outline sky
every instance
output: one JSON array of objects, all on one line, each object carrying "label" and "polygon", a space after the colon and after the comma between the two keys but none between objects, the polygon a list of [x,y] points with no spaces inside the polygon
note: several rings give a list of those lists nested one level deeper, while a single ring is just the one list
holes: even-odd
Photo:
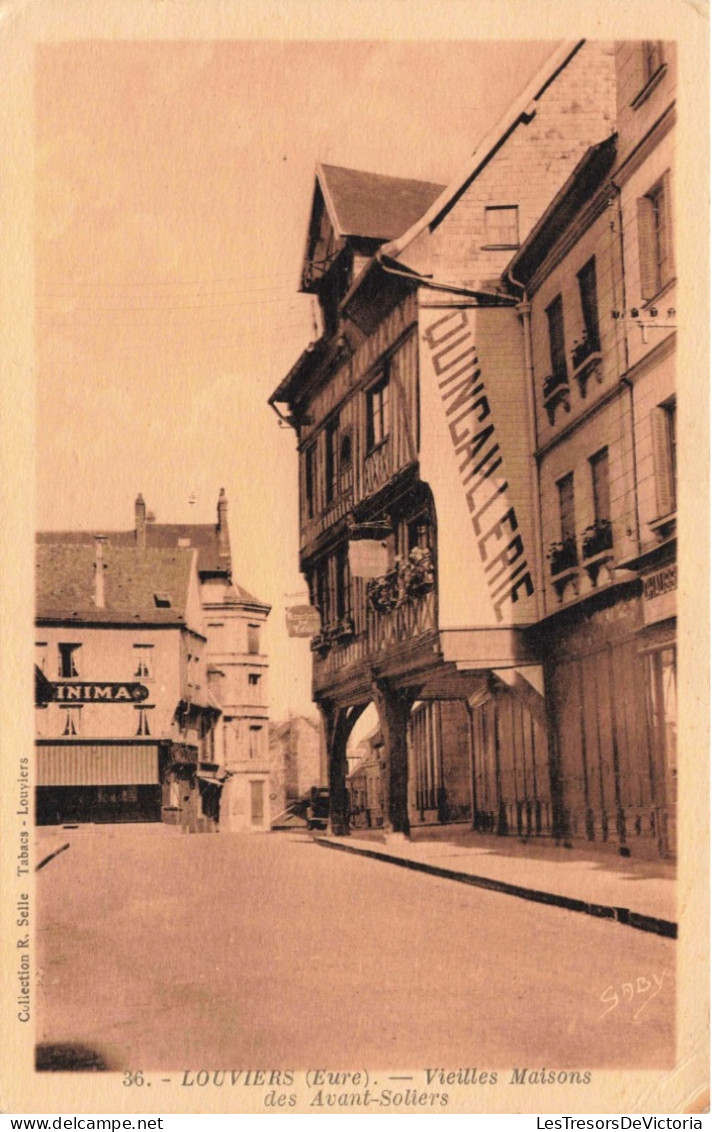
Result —
[{"label": "sky", "polygon": [[270,657],[271,716],[279,720],[290,712],[311,714],[309,641],[287,639],[284,611],[305,588],[298,570],[297,464],[295,434],[281,425],[266,400],[315,335],[312,300],[298,290],[317,161],[447,184],[556,45],[552,43],[305,41],[84,41],[38,44],[35,57],[36,520],[38,529],[131,529],[134,499],[140,491],[159,522],[214,522],[219,488],[228,494],[234,575],[241,585],[272,606],[266,642]]}]

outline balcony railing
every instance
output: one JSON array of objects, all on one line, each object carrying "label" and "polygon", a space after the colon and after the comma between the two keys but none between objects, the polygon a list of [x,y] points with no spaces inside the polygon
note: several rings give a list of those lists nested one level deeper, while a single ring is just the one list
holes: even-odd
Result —
[{"label": "balcony railing", "polygon": [[390,438],[388,437],[366,456],[364,463],[364,478],[363,483],[364,495],[369,495],[374,493],[387,483],[392,474],[391,461],[391,445]]},{"label": "balcony railing", "polygon": [[543,402],[551,425],[553,425],[557,406],[562,404],[566,412],[570,411],[570,389],[569,380],[566,372],[562,370],[546,377],[542,384]]}]

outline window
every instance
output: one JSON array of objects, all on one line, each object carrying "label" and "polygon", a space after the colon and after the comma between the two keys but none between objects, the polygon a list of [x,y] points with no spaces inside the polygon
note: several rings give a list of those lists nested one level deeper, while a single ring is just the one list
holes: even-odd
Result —
[{"label": "window", "polygon": [[598,315],[596,273],[595,257],[592,257],[585,265],[577,275],[579,287],[584,328],[584,341],[581,345],[583,357],[600,350],[600,341]]},{"label": "window", "polygon": [[63,709],[64,726],[62,732],[62,737],[69,737],[81,735],[81,708],[77,707]]},{"label": "window", "polygon": [[260,648],[259,636],[260,634],[260,626],[253,624],[249,624],[247,628],[247,650],[249,654],[259,654]]},{"label": "window", "polygon": [[371,451],[382,443],[388,438],[390,431],[390,407],[389,378],[387,370],[380,379],[367,393],[367,451]]},{"label": "window", "polygon": [[313,518],[316,510],[316,445],[312,444],[305,452],[305,489],[306,511],[308,518]]},{"label": "window", "polygon": [[610,521],[609,461],[608,449],[604,448],[590,459],[592,479],[594,510],[594,517],[597,524],[603,522]]},{"label": "window", "polygon": [[676,509],[677,505],[676,470],[676,401],[672,400],[654,409],[652,418],[655,475],[656,485],[656,503],[659,518],[672,514]]},{"label": "window", "polygon": [[336,614],[337,620],[341,621],[351,616],[351,581],[348,557],[348,543],[340,546],[336,556]]},{"label": "window", "polygon": [[339,416],[330,421],[326,427],[326,497],[327,503],[332,502],[338,493],[339,467]]},{"label": "window", "polygon": [[492,248],[511,248],[519,246],[518,229],[518,205],[504,205],[506,206],[485,207],[485,236],[486,246]]},{"label": "window", "polygon": [[79,652],[81,645],[77,643],[60,643],[58,646],[58,674],[60,678],[67,679],[76,678],[80,675]]},{"label": "window", "polygon": [[667,172],[647,194],[638,200],[638,235],[641,281],[641,298],[650,300],[661,291],[674,277],[672,244],[670,176]]},{"label": "window", "polygon": [[259,759],[261,756],[262,727],[258,725],[250,725],[248,735],[248,755],[251,760]]},{"label": "window", "polygon": [[258,686],[260,679],[260,674],[250,673],[248,676],[248,681],[251,686]]},{"label": "window", "polygon": [[134,658],[133,669],[133,675],[137,678],[150,678],[153,673],[153,645],[138,644],[133,646],[133,654]]},{"label": "window", "polygon": [[134,708],[137,713],[137,723],[136,736],[150,736],[151,732],[149,724],[149,712],[154,709],[142,706]]},{"label": "window", "polygon": [[341,441],[339,459],[339,489],[341,493],[347,491],[352,485],[352,440],[350,431],[342,434]]},{"label": "window", "polygon": [[248,692],[250,701],[254,703],[259,702],[260,694],[261,674],[255,673],[248,673]]},{"label": "window", "polygon": [[552,373],[558,384],[564,384],[567,380],[567,367],[565,349],[563,306],[562,298],[559,294],[546,309],[549,331],[550,354],[552,369]]},{"label": "window", "polygon": [[166,592],[154,592],[154,603],[157,608],[171,608],[171,596]]},{"label": "window", "polygon": [[664,64],[663,44],[662,41],[644,41],[642,45],[644,81],[646,85],[658,72]]},{"label": "window", "polygon": [[575,543],[576,534],[574,496],[574,476],[572,472],[564,476],[557,484],[559,499],[559,508],[561,532],[561,541],[566,542],[572,539]]}]

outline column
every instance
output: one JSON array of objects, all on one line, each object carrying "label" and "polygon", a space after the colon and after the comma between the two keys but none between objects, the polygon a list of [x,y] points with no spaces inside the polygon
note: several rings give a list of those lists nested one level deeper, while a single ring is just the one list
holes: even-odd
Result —
[{"label": "column", "polygon": [[409,836],[410,830],[408,807],[408,761],[407,728],[413,704],[418,697],[414,689],[400,690],[392,689],[385,680],[375,680],[372,686],[373,701],[377,709],[386,754],[385,801],[384,828],[387,840],[399,840]]}]

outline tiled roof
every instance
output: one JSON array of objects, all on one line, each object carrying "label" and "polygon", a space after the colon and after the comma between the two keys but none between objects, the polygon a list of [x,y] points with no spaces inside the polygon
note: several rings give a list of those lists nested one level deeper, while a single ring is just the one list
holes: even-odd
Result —
[{"label": "tiled roof", "polygon": [[[218,573],[227,576],[230,564],[229,558],[220,555],[216,526],[209,524],[170,524],[146,523],[146,548],[178,548],[185,545],[198,551],[198,573]],[[38,546],[47,544],[62,545],[88,545],[93,547],[96,536],[103,535],[107,540],[106,545],[110,547],[137,548],[135,531],[97,531],[47,531],[37,532],[36,539]],[[255,604],[262,604],[259,600],[232,579],[231,586],[239,600]]]},{"label": "tiled roof", "polygon": [[426,182],[377,174],[322,164],[319,169],[336,228],[342,235],[387,240],[400,236],[417,221],[443,191],[443,186]]},{"label": "tiled roof", "polygon": [[84,620],[114,622],[118,620],[174,623],[184,623],[194,551],[188,548],[139,548],[105,543],[103,549],[104,602],[102,609],[97,607],[95,599],[95,550],[93,545],[83,539],[72,543],[66,540],[54,542],[40,541],[36,548],[36,613],[38,618],[63,618],[76,616],[78,622]]}]

